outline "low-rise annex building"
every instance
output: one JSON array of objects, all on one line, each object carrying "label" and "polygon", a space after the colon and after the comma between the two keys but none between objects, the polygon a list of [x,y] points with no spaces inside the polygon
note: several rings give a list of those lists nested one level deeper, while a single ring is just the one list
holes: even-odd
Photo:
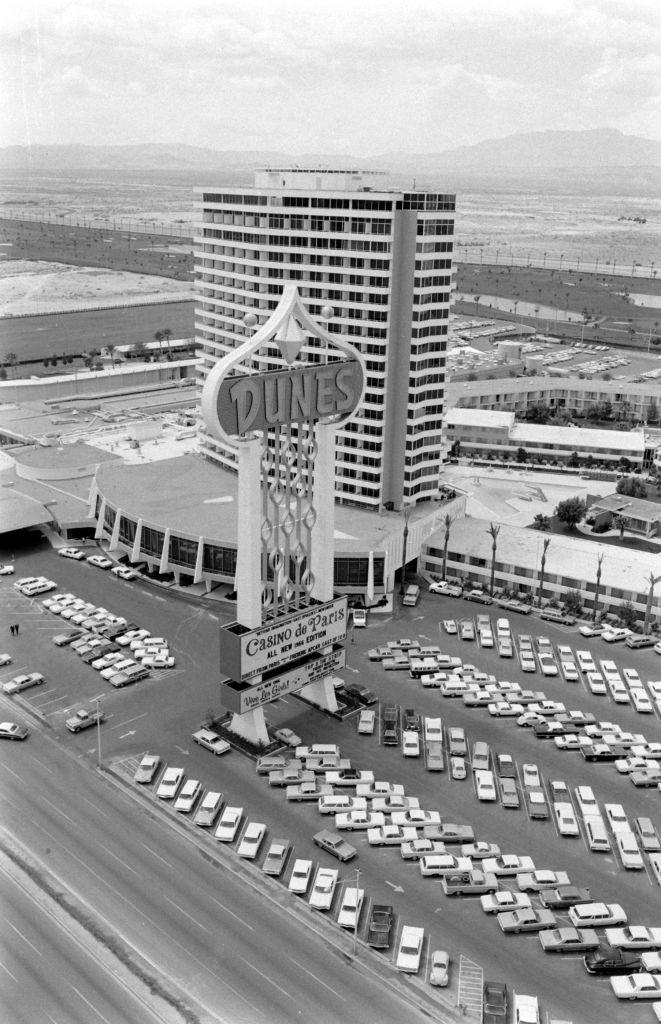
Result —
[{"label": "low-rise annex building", "polygon": [[[657,555],[612,545],[603,545],[583,537],[542,534],[533,530],[501,523],[497,541],[494,582],[496,587],[539,596],[543,539],[550,539],[545,560],[542,598],[562,600],[571,590],[579,593],[586,609],[592,610],[595,600],[598,557],[603,555],[598,601],[600,610],[616,612],[621,605],[630,601],[642,619],[645,615],[650,587],[650,566],[652,560],[661,561],[661,547]],[[447,553],[446,575],[487,590],[490,586],[493,541],[489,531],[490,521],[465,516],[452,524]],[[421,563],[422,570],[441,577],[443,570],[444,530],[440,530],[425,543]],[[655,593],[652,604],[652,617],[661,622],[661,593]]]},{"label": "low-rise annex building", "polygon": [[559,426],[516,421],[515,413],[480,409],[452,408],[443,417],[444,442],[449,447],[458,442],[463,456],[515,459],[520,449],[524,450],[531,461],[554,460],[560,463],[569,462],[575,453],[582,459],[590,457],[596,462],[617,464],[624,458],[636,469],[652,463],[653,449],[647,443],[645,433],[642,429],[626,431],[598,429],[574,426]]}]

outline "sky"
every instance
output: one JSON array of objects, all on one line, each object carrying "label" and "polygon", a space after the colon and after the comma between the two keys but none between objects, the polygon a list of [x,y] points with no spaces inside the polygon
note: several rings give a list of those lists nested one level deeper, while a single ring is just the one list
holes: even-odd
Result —
[{"label": "sky", "polygon": [[552,129],[616,128],[628,134],[661,139],[661,4],[654,0],[260,0],[5,0],[0,28],[0,146],[69,143],[99,144],[182,143],[222,150],[250,150],[368,156],[394,151],[436,152],[514,133]]}]

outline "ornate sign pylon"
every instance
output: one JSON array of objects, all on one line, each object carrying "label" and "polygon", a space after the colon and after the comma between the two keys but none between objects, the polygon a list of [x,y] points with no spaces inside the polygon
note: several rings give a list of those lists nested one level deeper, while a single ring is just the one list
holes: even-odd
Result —
[{"label": "ornate sign pylon", "polygon": [[[208,431],[238,453],[237,622],[221,631],[221,670],[231,676],[222,700],[236,711],[231,728],[258,743],[268,743],[262,705],[287,686],[289,690],[304,689],[310,700],[335,710],[335,692],[326,669],[343,664],[344,653],[332,657],[341,618],[346,637],[346,600],[333,601],[335,438],[337,426],[350,420],[362,400],[365,386],[365,369],[361,355],[340,336],[327,332],[306,310],[294,285],[286,286],[277,308],[253,336],[220,360],[207,376],[202,395],[202,411]],[[271,674],[267,658],[265,671],[257,674],[247,667],[259,643],[269,644],[270,665],[291,667],[286,676]],[[289,368],[255,373],[263,358],[274,357],[276,346]],[[288,635],[288,620],[297,621],[295,637]],[[268,640],[253,635],[268,631]]]}]

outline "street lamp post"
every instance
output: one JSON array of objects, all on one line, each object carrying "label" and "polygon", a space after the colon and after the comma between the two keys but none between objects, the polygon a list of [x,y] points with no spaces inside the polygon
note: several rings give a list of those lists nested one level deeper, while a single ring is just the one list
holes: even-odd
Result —
[{"label": "street lamp post", "polygon": [[356,868],[356,911],[354,923],[353,940],[353,955],[355,958],[357,951],[358,916],[359,887],[360,873],[360,869]]},{"label": "street lamp post", "polygon": [[100,711],[100,705],[101,697],[95,697],[94,700],[96,705],[97,725],[97,766],[101,768],[101,733],[100,726],[101,722]]},{"label": "street lamp post", "polygon": [[602,564],[604,555],[602,551],[598,554],[597,565],[596,582],[594,602],[592,618],[593,624],[596,620],[599,605],[598,604],[602,570]]},{"label": "street lamp post", "polygon": [[404,519],[403,538],[402,564],[400,578],[400,596],[404,596],[405,588],[406,560],[408,533],[408,525],[410,516],[412,511],[410,506],[404,505],[403,510]]}]

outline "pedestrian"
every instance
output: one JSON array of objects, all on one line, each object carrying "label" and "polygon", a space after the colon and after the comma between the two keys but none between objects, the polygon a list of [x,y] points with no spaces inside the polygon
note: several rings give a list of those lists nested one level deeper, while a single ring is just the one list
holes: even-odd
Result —
[{"label": "pedestrian", "polygon": [[14,635],[15,627],[14,625],[10,625],[10,631],[12,638]]},{"label": "pedestrian", "polygon": [[19,624],[15,624],[14,629],[16,637],[19,633]]}]

